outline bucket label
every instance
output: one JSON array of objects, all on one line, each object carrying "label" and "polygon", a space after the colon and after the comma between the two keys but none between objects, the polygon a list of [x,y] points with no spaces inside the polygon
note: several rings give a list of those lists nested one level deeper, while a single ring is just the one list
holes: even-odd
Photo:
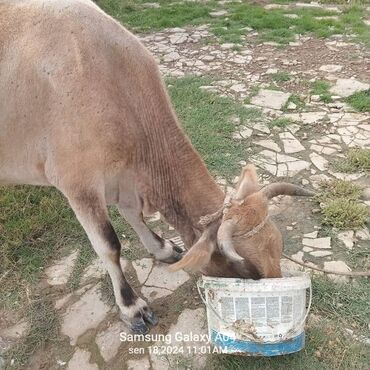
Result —
[{"label": "bucket label", "polygon": [[223,320],[219,320],[211,310],[209,312],[209,321],[210,327],[228,335],[234,334],[238,337],[243,337],[243,328],[248,328],[247,332],[257,336],[261,339],[270,340],[278,340],[284,338],[289,331],[296,328],[304,316],[305,312],[306,296],[306,291],[294,291],[289,294],[282,295],[277,293],[273,293],[264,296],[248,294],[236,296],[223,292],[217,292],[212,298],[208,296],[209,303],[216,308]]}]

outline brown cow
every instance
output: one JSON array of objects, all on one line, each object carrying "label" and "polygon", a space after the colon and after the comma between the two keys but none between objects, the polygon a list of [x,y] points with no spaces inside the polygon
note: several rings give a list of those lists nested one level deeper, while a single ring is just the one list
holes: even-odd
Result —
[{"label": "brown cow", "polygon": [[[249,239],[243,240],[242,233],[258,224],[266,214],[266,200],[270,195],[270,190],[249,195],[243,204],[242,198],[249,194],[242,177],[237,199],[222,219],[217,217],[205,227],[198,223],[202,216],[216,214],[223,206],[224,196],[178,124],[154,58],[134,36],[88,0],[0,0],[0,183],[54,186],[65,195],[97,253],[104,262],[112,281],[117,304],[124,319],[135,332],[143,333],[148,330],[147,323],[155,324],[157,319],[145,301],[137,296],[126,280],[119,263],[121,245],[108,217],[106,204],[115,204],[140,237],[142,244],[159,260],[170,263],[178,261],[181,257],[181,250],[152,232],[143,221],[143,212],[159,211],[168,222],[175,227],[189,248],[195,243],[194,250],[201,252],[206,244],[207,260],[197,262],[206,272],[224,276],[280,276],[279,261],[281,241],[274,226],[268,221],[264,226],[276,240],[276,245],[264,243],[265,253],[257,253],[248,246]],[[283,186],[273,193],[291,193],[291,189]],[[257,235],[252,238],[257,245],[259,240]],[[189,256],[185,263],[191,267]],[[220,242],[217,246],[217,232]],[[247,259],[242,259],[237,252]]]}]

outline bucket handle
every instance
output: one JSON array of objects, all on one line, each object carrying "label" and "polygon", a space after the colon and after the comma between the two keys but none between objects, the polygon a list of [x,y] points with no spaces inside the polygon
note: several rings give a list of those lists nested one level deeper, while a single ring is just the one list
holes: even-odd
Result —
[{"label": "bucket handle", "polygon": [[[228,325],[231,323],[226,322],[218,313],[216,309],[209,303],[207,301],[200,288],[204,288],[201,277],[197,282],[197,288],[201,299],[206,306],[206,307],[210,309],[221,322],[226,325]],[[309,289],[309,299],[305,314],[303,318],[297,327],[299,329],[304,327],[307,318],[311,307],[312,301],[312,285],[310,280]],[[249,332],[244,332],[239,328],[235,330],[235,331],[254,342],[259,339],[256,335],[253,335]],[[287,340],[290,340],[297,331],[297,330],[292,330],[287,333],[287,335],[282,339]],[[270,341],[265,341],[266,344]]]}]

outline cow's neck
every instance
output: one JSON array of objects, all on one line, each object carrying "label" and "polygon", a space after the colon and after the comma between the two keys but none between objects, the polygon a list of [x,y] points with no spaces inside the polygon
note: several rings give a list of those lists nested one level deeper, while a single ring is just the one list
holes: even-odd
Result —
[{"label": "cow's neck", "polygon": [[150,157],[150,167],[149,171],[150,177],[150,200],[152,204],[179,233],[188,247],[200,236],[201,228],[199,224],[200,217],[205,215],[214,213],[222,206],[224,198],[224,194],[211,176],[200,157],[191,145],[180,129],[176,129],[167,136],[168,140],[164,141],[161,150],[157,147],[147,152]]},{"label": "cow's neck", "polygon": [[175,171],[174,175],[181,182],[174,185],[179,189],[174,193],[176,196],[172,197],[166,208],[162,212],[167,221],[175,227],[182,237],[185,243],[189,247],[201,236],[202,228],[199,224],[200,218],[205,215],[214,213],[222,207],[224,198],[224,194],[198,157],[199,163],[194,163],[191,167],[186,166],[180,169],[180,171]]}]

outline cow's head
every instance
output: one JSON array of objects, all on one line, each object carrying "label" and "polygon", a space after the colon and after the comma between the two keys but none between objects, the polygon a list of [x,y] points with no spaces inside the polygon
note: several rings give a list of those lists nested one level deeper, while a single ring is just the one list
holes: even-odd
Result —
[{"label": "cow's head", "polygon": [[256,171],[253,165],[247,165],[242,171],[236,190],[236,194],[226,203],[222,211],[208,217],[208,223],[199,239],[180,261],[171,266],[172,271],[184,268],[201,271],[204,275],[223,277],[238,277],[258,279],[264,277],[281,277],[280,260],[283,245],[281,233],[268,216],[268,200],[278,195],[310,196],[314,194],[295,185],[284,183],[274,183],[261,188],[258,182]]}]

